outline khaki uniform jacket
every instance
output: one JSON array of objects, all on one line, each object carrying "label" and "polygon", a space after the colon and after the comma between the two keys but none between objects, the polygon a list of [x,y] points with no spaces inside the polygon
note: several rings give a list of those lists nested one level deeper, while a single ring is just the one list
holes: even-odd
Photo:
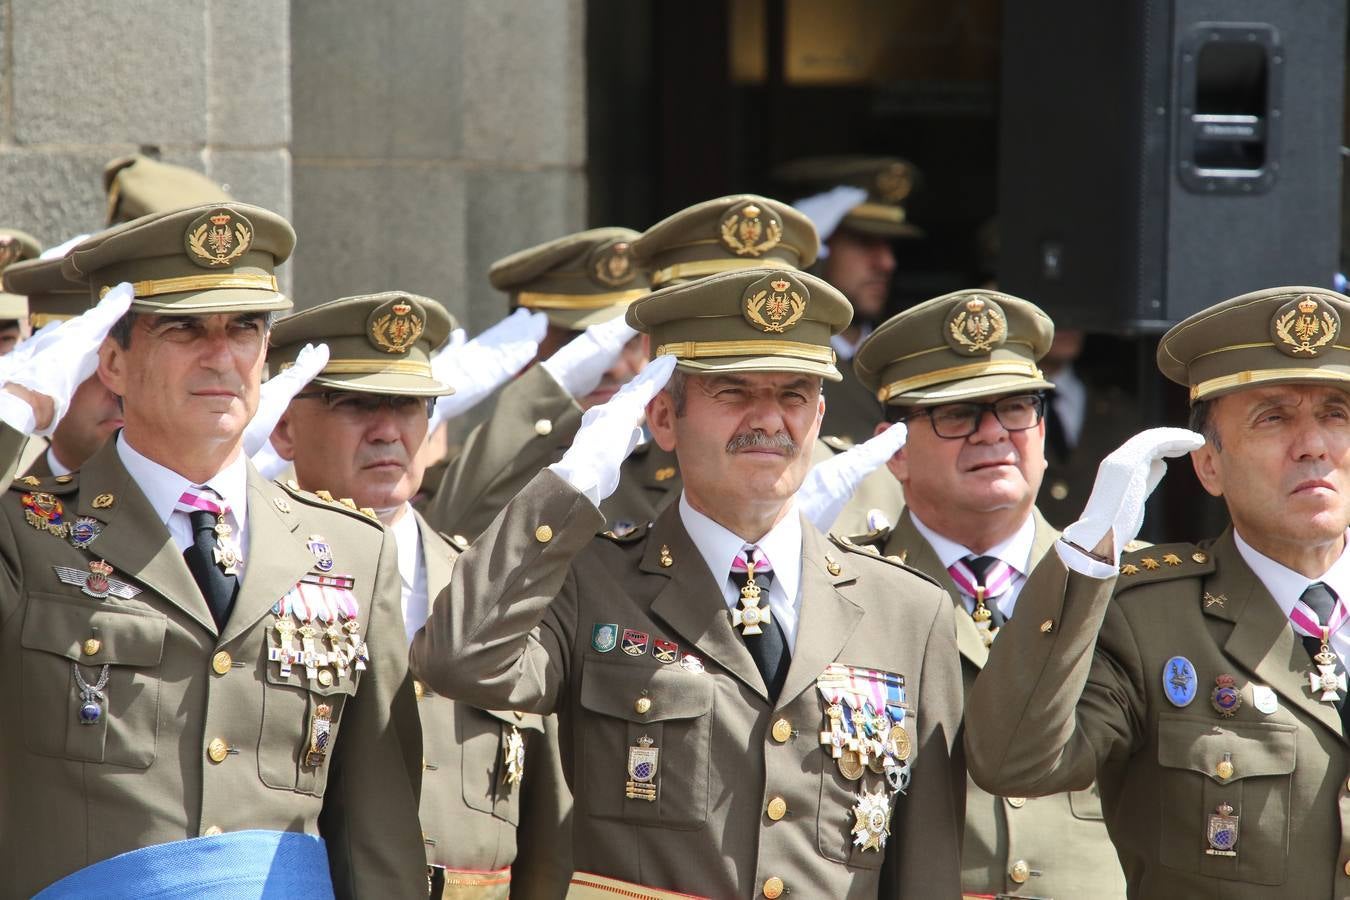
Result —
[{"label": "khaki uniform jacket", "polygon": [[[458,561],[449,586],[412,646],[415,671],[439,690],[477,704],[558,712],[565,768],[575,801],[573,828],[576,869],[655,887],[720,898],[757,896],[772,878],[800,897],[953,897],[959,893],[959,848],[964,779],[953,743],[962,709],[951,603],[931,581],[855,548],[835,546],[803,521],[802,606],[795,650],[780,699],[771,705],[758,670],[731,622],[722,594],[672,505],[647,529],[620,540],[593,536],[603,519],[586,498],[548,470],[539,474]],[[853,845],[856,782],[846,781],[818,737],[827,720],[815,679],[833,661],[902,674],[912,717],[904,720],[914,748],[912,783],[896,803],[885,853]],[[655,802],[626,798],[630,752],[646,737],[658,751]],[[635,654],[594,637],[604,624],[641,634],[641,650]],[[645,648],[659,640],[678,644],[666,664]],[[766,813],[775,797],[784,801],[785,815],[776,821]]]},{"label": "khaki uniform jacket", "polygon": [[[964,890],[970,893],[1053,898],[1124,898],[1126,882],[1104,822],[1097,787],[1035,798],[993,796],[970,781],[967,786],[965,832],[962,861]],[[906,509],[895,529],[882,537],[883,554],[899,556],[911,566],[938,581],[954,600],[958,646],[961,655],[963,684],[968,695],[989,654],[983,636],[965,606],[958,589],[932,547],[915,526],[911,515]],[[1051,549],[1059,535],[1034,508],[1035,532],[1031,562],[1038,563]],[[1022,612],[1023,593],[1018,600],[1018,615]]]},{"label": "khaki uniform jacket", "polygon": [[[471,432],[459,457],[445,469],[444,479],[425,506],[425,518],[439,531],[473,540],[540,470],[559,460],[580,427],[582,409],[542,366],[535,365],[503,389],[491,418]],[[675,457],[649,442],[638,446],[622,466],[619,488],[602,505],[607,528],[622,533],[649,522],[679,494],[681,482]]]},{"label": "khaki uniform jacket", "polygon": [[[415,684],[423,736],[423,766],[420,817],[428,864],[460,871],[446,880],[455,882],[460,891],[445,890],[449,897],[561,897],[571,877],[569,826],[571,798],[561,774],[555,717],[511,711],[486,711],[437,695],[419,682]],[[418,516],[429,597],[434,599],[447,586],[458,551]],[[514,731],[524,740],[524,776],[519,784],[508,783],[504,753],[507,741]]]},{"label": "khaki uniform jacket", "polygon": [[[966,738],[974,780],[997,793],[1038,795],[1083,787],[1097,777],[1108,826],[1125,868],[1131,897],[1322,898],[1350,896],[1347,748],[1336,709],[1310,695],[1307,675],[1313,668],[1308,653],[1277,604],[1239,555],[1230,530],[1210,546],[1159,545],[1122,556],[1121,576],[1101,581],[1070,572],[1052,551],[1033,574],[1019,598],[1017,615],[1002,631],[971,696]],[[1235,856],[1209,854],[1211,816],[1225,802],[1239,819]],[[1184,657],[1195,666],[1194,700],[1177,705],[1165,693],[1173,657]],[[1211,701],[1217,677],[1231,674],[1243,700],[1231,719],[1220,715]]]},{"label": "khaki uniform jacket", "polygon": [[[7,725],[0,733],[0,896],[24,897],[87,865],[145,846],[244,828],[293,831],[323,835],[338,897],[413,897],[425,891],[425,865],[416,820],[420,734],[406,657],[395,554],[381,527],[360,514],[263,480],[249,466],[249,536],[243,580],[230,619],[221,633],[171,536],[125,469],[111,440],[75,476],[34,485],[18,482],[0,500],[0,717]],[[275,643],[272,608],[316,564],[306,539],[320,533],[331,547],[337,572],[352,575],[369,668],[325,687],[306,680],[303,665],[285,679],[267,653]],[[28,491],[47,491],[61,502],[66,523],[88,516],[105,526],[86,551],[28,522],[21,500]],[[114,566],[113,578],[137,589],[135,596],[98,599],[59,579],[55,565],[83,572],[99,558]],[[71,664],[93,685],[108,665],[103,714],[93,726],[79,722],[81,702]],[[328,753],[317,767],[304,765],[314,711],[320,703],[332,706]],[[21,435],[0,431],[0,457],[15,465]]]}]

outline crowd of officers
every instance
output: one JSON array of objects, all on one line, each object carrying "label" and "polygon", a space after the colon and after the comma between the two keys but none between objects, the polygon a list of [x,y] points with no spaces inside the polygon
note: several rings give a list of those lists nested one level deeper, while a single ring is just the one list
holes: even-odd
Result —
[{"label": "crowd of officers", "polygon": [[[3,896],[574,897],[1350,897],[1345,659],[1350,658],[1350,383],[1349,298],[1319,286],[1274,287],[1225,301],[1176,325],[1158,347],[1160,370],[1191,393],[1189,428],[1154,428],[1100,450],[1091,397],[1072,371],[1077,348],[1035,304],[985,285],[933,298],[880,322],[895,262],[890,244],[917,233],[904,210],[914,171],[897,158],[806,160],[791,171],[814,191],[795,206],[747,193],[700,202],[642,231],[599,227],[504,257],[487,274],[513,312],[471,340],[437,300],[393,289],[292,310],[275,277],[297,237],[280,215],[232,199],[199,174],[137,156],[108,166],[109,227],[45,251],[22,231],[1,231],[0,450],[11,486],[0,515],[0,891]],[[1145,502],[1173,458],[1187,455],[1205,489],[1226,503],[1233,526],[1202,543],[1139,544]],[[494,410],[449,455],[435,452],[434,432],[488,397]]]}]

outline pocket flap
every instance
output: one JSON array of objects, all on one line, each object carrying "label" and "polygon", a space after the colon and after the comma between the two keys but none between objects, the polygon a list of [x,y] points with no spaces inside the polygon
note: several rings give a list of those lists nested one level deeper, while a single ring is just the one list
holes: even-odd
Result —
[{"label": "pocket flap", "polygon": [[706,675],[687,672],[677,667],[653,667],[637,663],[586,656],[582,677],[580,703],[587,709],[600,714],[638,723],[694,718],[709,714],[713,703],[713,684]]},{"label": "pocket flap", "polygon": [[[34,595],[27,607],[21,638],[22,647],[55,654],[86,665],[110,664],[139,667],[154,667],[161,662],[168,618],[155,612],[114,606],[104,602],[75,602],[46,595]],[[97,641],[97,652],[90,654],[84,652],[94,646],[90,639]]]},{"label": "pocket flap", "polygon": [[[1227,783],[1249,777],[1291,774],[1295,766],[1297,731],[1295,726],[1270,722],[1222,722],[1178,716],[1160,716],[1158,723],[1158,761],[1160,766],[1194,771],[1208,776],[1218,783]],[[1219,776],[1219,764],[1224,761],[1231,763],[1233,773],[1227,778]]]}]

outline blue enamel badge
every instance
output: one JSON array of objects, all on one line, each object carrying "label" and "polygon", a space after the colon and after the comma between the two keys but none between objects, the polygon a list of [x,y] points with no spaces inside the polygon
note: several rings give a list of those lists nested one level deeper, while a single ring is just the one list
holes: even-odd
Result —
[{"label": "blue enamel badge", "polygon": [[592,639],[592,646],[597,652],[605,653],[614,649],[618,641],[618,625],[614,623],[602,623],[593,626]]},{"label": "blue enamel badge", "polygon": [[1162,678],[1164,691],[1169,701],[1176,707],[1186,707],[1195,699],[1198,687],[1196,671],[1190,660],[1182,655],[1170,658],[1165,665]]}]

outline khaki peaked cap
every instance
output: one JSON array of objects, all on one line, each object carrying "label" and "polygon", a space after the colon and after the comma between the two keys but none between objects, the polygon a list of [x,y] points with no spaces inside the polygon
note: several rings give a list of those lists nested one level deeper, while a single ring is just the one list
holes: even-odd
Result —
[{"label": "khaki peaked cap", "polygon": [[50,322],[72,318],[90,309],[93,303],[87,283],[68,280],[63,271],[61,257],[47,260],[38,259],[26,260],[7,267],[2,275],[5,292],[26,297],[29,323],[35,330]]},{"label": "khaki peaked cap", "polygon": [[160,161],[139,154],[114,159],[106,163],[103,174],[103,183],[108,202],[107,217],[109,225],[130,221],[142,216],[210,203],[225,203],[234,200],[218,183],[196,170]]},{"label": "khaki peaked cap", "polygon": [[867,191],[867,198],[844,216],[837,228],[865,234],[891,238],[923,237],[924,231],[909,222],[904,202],[920,182],[919,171],[913,164],[901,158],[848,155],[797,160],[780,167],[775,174],[785,181],[800,183],[822,191],[839,186],[856,187]]},{"label": "khaki peaked cap", "polygon": [[884,404],[903,406],[928,406],[1018,392],[1053,388],[1037,364],[1048,351],[1054,334],[1053,321],[1033,303],[992,290],[968,289],[927,300],[887,320],[860,344],[853,366],[859,380]]},{"label": "khaki peaked cap", "polygon": [[635,261],[631,247],[638,232],[625,228],[610,227],[593,229],[569,235],[516,252],[493,263],[489,271],[489,281],[496,288],[509,294],[513,306],[543,311],[554,326],[571,330],[583,330],[590,325],[618,317],[633,300],[648,293],[650,289],[647,273]]}]

